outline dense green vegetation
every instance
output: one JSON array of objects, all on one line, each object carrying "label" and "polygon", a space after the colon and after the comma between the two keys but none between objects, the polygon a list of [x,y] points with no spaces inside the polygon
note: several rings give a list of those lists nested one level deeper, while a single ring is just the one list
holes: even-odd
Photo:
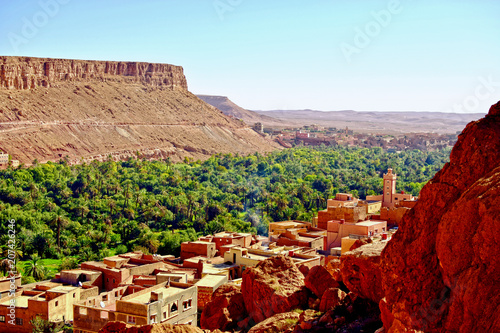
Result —
[{"label": "dense green vegetation", "polygon": [[382,189],[382,174],[391,166],[398,175],[398,189],[417,195],[422,187],[448,160],[449,150],[426,152],[416,150],[391,154],[385,152],[380,148],[294,148],[264,156],[257,154],[246,156],[218,155],[203,162],[186,160],[185,163],[173,164],[168,161],[151,162],[133,159],[122,162],[111,161],[69,166],[65,162],[40,164],[31,167],[0,171],[0,230],[2,237],[0,244],[6,254],[8,241],[7,220],[15,220],[17,252],[20,257],[28,261],[36,252],[40,258],[54,258],[73,257],[80,261],[93,259],[137,248],[164,254],[178,254],[181,241],[196,239],[199,233],[208,234],[223,230],[252,232],[266,234],[269,221],[292,219],[311,220],[318,210],[326,207],[326,199],[338,192],[350,192],[363,199],[368,194],[379,194]]}]

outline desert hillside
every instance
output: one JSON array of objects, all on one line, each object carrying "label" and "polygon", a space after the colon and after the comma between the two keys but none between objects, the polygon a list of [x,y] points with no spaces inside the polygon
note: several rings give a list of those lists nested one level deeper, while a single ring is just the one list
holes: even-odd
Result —
[{"label": "desert hillside", "polygon": [[110,154],[118,160],[139,154],[146,157],[181,159],[187,156],[197,159],[204,159],[215,153],[237,153],[244,154],[270,151],[277,148],[276,144],[266,140],[239,121],[228,118],[217,109],[200,100],[187,90],[187,83],[182,67],[164,64],[132,63],[9,57],[0,57],[0,148],[22,162],[28,164],[35,159],[39,161],[58,160],[67,156],[73,162],[96,159],[104,159]]},{"label": "desert hillside", "polygon": [[431,112],[373,112],[343,111],[331,111],[327,112],[323,111],[307,110],[274,110],[272,111],[256,111],[254,112],[264,116],[269,116],[280,120],[284,122],[293,123],[301,126],[306,125],[316,124],[327,127],[343,128],[348,127],[356,132],[367,133],[381,133],[390,134],[413,133],[428,133],[451,134],[461,131],[469,122],[477,120],[484,116],[484,114],[476,113],[465,113],[461,114],[457,113]]},{"label": "desert hillside", "polygon": [[235,117],[235,118],[243,120],[246,124],[252,126],[258,122],[262,123],[266,127],[274,126],[279,127],[292,126],[297,124],[260,114],[256,112],[248,110],[243,108],[231,101],[228,97],[222,96],[200,95],[196,96],[201,99],[207,103],[219,109],[226,115]]}]

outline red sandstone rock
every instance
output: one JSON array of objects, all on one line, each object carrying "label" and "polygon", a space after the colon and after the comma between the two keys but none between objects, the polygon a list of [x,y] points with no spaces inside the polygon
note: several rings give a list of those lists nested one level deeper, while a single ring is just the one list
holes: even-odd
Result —
[{"label": "red sandstone rock", "polygon": [[99,333],[204,333],[204,331],[194,326],[188,325],[173,325],[164,323],[151,325],[137,326],[128,325],[123,322],[110,322],[103,327],[103,328],[99,330]]},{"label": "red sandstone rock", "polygon": [[306,305],[308,298],[304,283],[304,277],[291,258],[280,255],[261,262],[256,266],[248,268],[243,273],[242,291],[247,311],[253,320],[258,323],[278,313],[288,312],[296,308]]},{"label": "red sandstone rock", "polygon": [[340,269],[340,265],[341,263],[340,259],[330,259],[327,264],[326,267],[326,268],[335,280],[336,281],[340,283],[341,281],[342,283],[342,277]]},{"label": "red sandstone rock", "polygon": [[372,243],[372,240],[369,238],[363,238],[361,239],[357,239],[352,246],[351,246],[349,250],[351,251],[356,249],[364,245]]},{"label": "red sandstone rock", "polygon": [[212,301],[205,306],[200,319],[200,324],[201,328],[215,330],[213,329],[230,330],[238,328],[238,322],[243,320],[248,317],[240,287],[230,284],[225,284],[217,289],[213,296]]},{"label": "red sandstone rock", "polygon": [[306,287],[314,293],[320,300],[326,290],[332,288],[338,288],[339,284],[335,280],[326,268],[320,265],[311,268],[305,279],[305,283]]},{"label": "red sandstone rock", "polygon": [[277,314],[261,322],[250,329],[247,333],[264,333],[287,332],[292,332],[294,327],[299,321],[299,314],[294,312],[288,312],[284,313]]},{"label": "red sandstone rock", "polygon": [[381,283],[380,260],[381,253],[387,243],[385,242],[379,242],[364,245],[352,251],[346,252],[341,258],[341,267],[342,279],[346,287],[352,292],[377,304],[384,295]]},{"label": "red sandstone rock", "polygon": [[487,117],[467,125],[451,153],[450,160],[422,190],[417,205],[403,217],[398,231],[382,253],[382,282],[385,292],[385,301],[381,307],[385,326],[389,328],[388,333],[415,330],[430,332],[500,332],[500,294],[498,290],[500,283],[500,260],[498,256],[500,249],[500,140],[500,102],[491,108]]},{"label": "red sandstone rock", "polygon": [[326,290],[323,295],[321,299],[321,303],[320,304],[319,309],[321,312],[325,312],[336,307],[337,306],[341,305],[342,301],[343,301],[347,294],[343,291],[338,288],[331,288],[327,290]]}]

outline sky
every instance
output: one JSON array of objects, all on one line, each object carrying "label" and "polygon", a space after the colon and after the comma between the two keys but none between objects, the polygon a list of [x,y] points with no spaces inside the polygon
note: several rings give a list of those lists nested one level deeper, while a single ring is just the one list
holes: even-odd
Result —
[{"label": "sky", "polygon": [[470,113],[486,113],[500,98],[500,0],[490,0],[216,0],[0,0],[0,55],[99,60],[157,62],[183,66],[190,91],[197,94],[225,95],[242,107],[253,110],[293,109],[379,111],[432,111]]}]

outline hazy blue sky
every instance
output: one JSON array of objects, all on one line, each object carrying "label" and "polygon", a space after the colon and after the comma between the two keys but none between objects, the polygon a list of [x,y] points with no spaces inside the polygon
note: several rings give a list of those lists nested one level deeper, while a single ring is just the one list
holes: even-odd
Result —
[{"label": "hazy blue sky", "polygon": [[226,95],[245,108],[266,110],[270,109],[367,110],[395,111],[404,110],[475,112],[487,112],[489,106],[500,99],[500,0],[392,0],[388,1],[338,0],[39,0],[0,0],[0,55],[13,55],[100,60],[114,60],[170,63],[183,66],[187,77],[190,91],[200,94]]}]

